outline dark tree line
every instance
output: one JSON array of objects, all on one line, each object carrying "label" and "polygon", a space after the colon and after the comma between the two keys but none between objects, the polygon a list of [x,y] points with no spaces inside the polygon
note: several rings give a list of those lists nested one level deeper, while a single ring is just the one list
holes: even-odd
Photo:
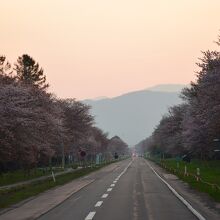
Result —
[{"label": "dark tree line", "polygon": [[85,150],[88,156],[98,153],[110,151],[108,147],[109,140],[106,133],[94,126],[94,118],[89,114],[90,107],[74,99],[59,99],[47,91],[48,85],[46,81],[46,77],[43,70],[33,58],[25,54],[18,58],[17,62],[12,66],[7,60],[5,56],[0,56],[0,149],[0,172],[18,169],[29,169],[38,166],[48,166],[50,162],[59,162],[64,155],[65,160],[71,161],[78,158],[78,153],[80,149]]},{"label": "dark tree line", "polygon": [[[164,116],[154,131],[151,137],[148,138],[138,144],[137,148],[143,151],[149,151],[153,153],[163,153],[172,156],[182,155],[187,153],[195,157],[204,159],[211,158],[219,158],[219,154],[215,150],[219,148],[220,132],[220,51],[208,51],[203,52],[203,56],[198,64],[200,69],[196,75],[196,81],[191,83],[190,87],[182,89],[181,96],[184,102],[180,105],[169,108],[169,113]],[[220,37],[217,43],[220,47]],[[217,143],[213,141],[217,139]]]}]

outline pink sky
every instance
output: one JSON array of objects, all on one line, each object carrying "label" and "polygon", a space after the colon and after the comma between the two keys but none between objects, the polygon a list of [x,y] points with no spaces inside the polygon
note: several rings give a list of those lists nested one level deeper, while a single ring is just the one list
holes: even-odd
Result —
[{"label": "pink sky", "polygon": [[0,33],[1,51],[13,64],[19,55],[26,53],[34,57],[44,69],[51,87],[49,89],[60,97],[74,97],[78,99],[91,98],[101,96],[116,96],[129,91],[140,90],[158,84],[170,83],[187,84],[194,79],[197,58],[201,56],[200,50],[213,49],[217,46],[212,42],[217,39],[220,27],[220,0],[214,0],[128,0],[39,0],[35,1],[25,0],[2,0],[0,5],[1,9],[0,18],[1,35]]}]

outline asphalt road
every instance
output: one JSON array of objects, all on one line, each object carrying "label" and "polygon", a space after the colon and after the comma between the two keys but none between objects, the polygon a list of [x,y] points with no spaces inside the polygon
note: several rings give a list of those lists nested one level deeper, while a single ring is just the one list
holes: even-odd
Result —
[{"label": "asphalt road", "polygon": [[193,220],[197,219],[189,210],[168,188],[152,171],[143,158],[136,158],[133,160],[127,160],[120,162],[118,166],[113,170],[104,169],[102,172],[98,172],[92,176],[84,178],[92,178],[96,180],[73,195],[62,203],[39,218],[41,220],[110,220],[114,219],[115,220]]}]

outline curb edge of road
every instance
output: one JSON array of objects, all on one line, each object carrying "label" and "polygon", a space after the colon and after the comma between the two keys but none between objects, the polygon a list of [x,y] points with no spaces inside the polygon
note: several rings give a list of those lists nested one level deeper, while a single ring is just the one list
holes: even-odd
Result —
[{"label": "curb edge of road", "polygon": [[[36,220],[43,216],[44,215],[45,215],[49,212],[57,207],[68,199],[74,194],[78,192],[84,188],[91,184],[96,180],[94,179],[91,180],[91,181],[80,188],[78,190],[73,192],[69,195],[63,200],[59,203],[57,204],[53,207],[49,209],[45,212],[41,214],[35,218]],[[84,176],[80,177],[80,178],[84,179],[86,176]],[[115,167],[113,170],[114,170],[117,168]],[[96,172],[100,171],[98,170],[96,171],[94,172]],[[121,161],[116,161],[119,162]],[[104,168],[107,166],[103,167]],[[111,165],[110,163],[109,165]]]},{"label": "curb edge of road", "polygon": [[38,219],[49,212],[50,211],[54,209],[64,202],[68,199],[74,194],[78,192],[89,185],[95,181],[95,179],[92,179],[91,181],[81,187],[75,191],[74,191],[70,194],[63,200],[51,208],[50,208],[46,211],[42,213],[34,219],[38,220],[36,219]]},{"label": "curb edge of road", "polygon": [[159,175],[157,171],[155,171],[155,169],[146,161],[145,161],[146,163],[155,174],[169,189],[186,207],[191,211],[194,216],[195,216],[200,220],[206,220],[206,218],[204,217],[194,208],[193,207],[187,200],[183,198],[184,197],[180,195],[168,182],[162,178],[160,174]]},{"label": "curb edge of road", "polygon": [[[46,193],[48,191],[56,189],[59,187],[64,186],[62,185],[58,185],[45,191],[43,191],[36,195],[32,196],[20,201],[20,202],[13,204],[6,208],[1,208],[0,211],[0,216],[15,209],[20,207],[25,204],[38,197],[44,193]],[[25,186],[31,184],[29,183],[25,183],[23,184],[19,185],[21,186]],[[45,180],[51,178],[51,175],[47,175],[49,176],[44,176],[47,177]],[[66,173],[74,172],[80,169],[76,169],[74,170]],[[40,181],[45,181],[43,180],[45,179],[40,179]],[[80,178],[84,178],[82,177],[84,176],[80,177]],[[57,176],[56,173],[55,176]],[[64,174],[59,174],[62,175]],[[35,182],[34,180],[33,182]],[[36,181],[37,183],[37,180]]]},{"label": "curb edge of road", "polygon": [[[7,208],[5,208],[1,210],[0,211],[0,217],[8,212],[13,211],[15,209],[20,207],[33,200],[37,198],[43,194],[53,190],[55,190],[60,187],[64,186],[65,184],[63,185],[58,185],[53,188],[49,189],[38,194],[34,196],[32,196],[13,205]],[[72,192],[71,194],[58,204],[49,210],[47,212],[59,205],[59,204],[63,202],[70,197],[70,196],[79,191],[90,184],[96,180],[92,180],[92,181],[87,184],[88,185],[83,186],[76,191]],[[85,178],[83,176],[79,178],[81,179]],[[38,218],[41,216],[36,217]],[[43,212],[42,216],[44,214]],[[73,179],[72,181],[74,181]],[[67,182],[66,184],[68,184]]]},{"label": "curb edge of road", "polygon": [[[52,207],[51,207],[44,211],[40,212],[34,216],[35,215],[31,215],[31,219],[38,219],[49,212],[50,211],[54,209],[61,204],[71,197],[74,194],[78,192],[84,188],[91,184],[95,181],[95,179],[91,179],[91,180],[84,185],[83,185],[71,193],[67,195],[64,199],[56,204]],[[18,208],[35,199],[41,195],[49,191],[54,190],[58,188],[64,186],[62,185],[60,185],[55,187],[40,193],[40,194],[33,196],[11,206],[11,207],[1,210],[0,215],[0,217]],[[98,172],[104,168],[105,168],[110,165],[114,164],[113,162],[112,164],[108,164],[108,165],[103,167],[99,170],[96,170],[95,172],[89,173],[91,174],[97,172]],[[77,178],[78,180],[81,179],[83,180],[85,177],[89,177],[87,176],[82,176],[79,178]],[[118,167],[116,167],[112,170],[114,170]],[[77,179],[75,179],[71,181],[75,181]],[[115,163],[119,162],[121,161],[118,161]],[[65,185],[67,184],[63,184]]]}]

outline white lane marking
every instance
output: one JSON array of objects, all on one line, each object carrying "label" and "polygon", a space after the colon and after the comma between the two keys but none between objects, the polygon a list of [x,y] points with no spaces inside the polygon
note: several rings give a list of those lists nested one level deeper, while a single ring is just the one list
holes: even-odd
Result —
[{"label": "white lane marking", "polygon": [[164,183],[171,191],[188,209],[200,220],[206,220],[199,212],[192,207],[190,203],[185,200],[174,188],[159,175],[147,161],[146,162],[147,164],[150,168],[163,183],[164,181]]},{"label": "white lane marking", "polygon": [[114,187],[115,185],[116,184],[111,184],[110,187]]},{"label": "white lane marking", "polygon": [[97,212],[90,212],[85,219],[86,220],[92,220],[96,213]]},{"label": "white lane marking", "polygon": [[119,176],[115,179],[116,180],[112,182],[115,183],[115,181],[117,182],[120,178],[127,170],[131,164],[132,164],[133,160],[131,161],[130,162],[127,166],[128,167],[124,167],[126,168],[119,174]]},{"label": "white lane marking", "polygon": [[107,198],[108,196],[108,194],[104,194],[103,193],[102,198]]},{"label": "white lane marking", "polygon": [[133,161],[134,160],[130,161],[129,163],[124,169],[118,176],[116,179],[119,179],[125,172],[126,174],[127,169],[129,168]]},{"label": "white lane marking", "polygon": [[114,182],[113,180],[113,183],[117,183],[116,179]]},{"label": "white lane marking", "polygon": [[108,188],[107,191],[108,192],[112,191],[112,188]]},{"label": "white lane marking", "polygon": [[95,205],[95,207],[100,207],[102,205],[103,201],[98,201]]}]

